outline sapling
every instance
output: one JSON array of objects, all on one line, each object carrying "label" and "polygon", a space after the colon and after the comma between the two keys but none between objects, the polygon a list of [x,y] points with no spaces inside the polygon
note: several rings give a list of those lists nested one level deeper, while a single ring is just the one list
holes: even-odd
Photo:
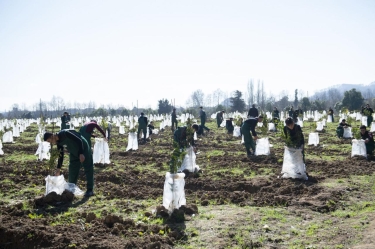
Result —
[{"label": "sapling", "polygon": [[268,120],[267,115],[262,114],[263,118],[262,124],[263,124],[261,128],[260,127],[262,135],[265,135],[263,136],[267,135],[268,129]]}]

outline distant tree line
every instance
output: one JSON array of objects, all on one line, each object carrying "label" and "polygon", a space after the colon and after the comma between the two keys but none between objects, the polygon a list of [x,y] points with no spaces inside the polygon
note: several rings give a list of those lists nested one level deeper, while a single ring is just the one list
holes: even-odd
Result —
[{"label": "distant tree line", "polygon": [[171,113],[174,106],[179,113],[186,112],[198,115],[199,107],[203,106],[208,115],[223,110],[227,112],[246,112],[253,103],[262,111],[272,111],[275,106],[280,110],[287,110],[292,106],[295,108],[300,107],[303,111],[312,110],[316,110],[320,111],[327,110],[331,107],[337,111],[345,109],[352,111],[359,110],[366,103],[375,108],[375,91],[369,90],[359,91],[354,88],[342,93],[337,88],[333,88],[316,93],[310,97],[299,89],[294,89],[294,94],[292,98],[286,90],[280,92],[278,96],[271,94],[266,94],[263,81],[257,80],[256,85],[254,80],[249,80],[245,93],[238,90],[233,91],[230,94],[218,89],[207,95],[200,89],[193,91],[186,103],[185,107],[176,107],[172,102],[165,98],[158,100],[158,109],[133,107],[130,109],[120,106],[115,107],[111,105],[97,107],[95,102],[81,103],[76,102],[72,103],[66,102],[60,97],[54,95],[50,101],[43,101],[41,100],[33,105],[31,110],[25,107],[25,105],[13,104],[10,111],[0,114],[0,118],[36,118],[42,116],[55,118],[61,116],[64,111],[68,112],[73,116],[95,116],[138,115],[143,111],[146,115],[153,114],[164,114]]}]

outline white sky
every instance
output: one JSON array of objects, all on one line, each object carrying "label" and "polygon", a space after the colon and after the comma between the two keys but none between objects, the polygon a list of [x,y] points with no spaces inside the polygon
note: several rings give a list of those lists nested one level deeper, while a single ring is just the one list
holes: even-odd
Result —
[{"label": "white sky", "polygon": [[156,108],[158,99],[176,99],[176,106],[184,105],[193,91],[199,89],[208,94],[219,88],[228,94],[237,89],[244,93],[249,79],[263,79],[267,93],[271,91],[277,96],[285,89],[292,96],[296,88],[310,92],[341,83],[366,84],[375,81],[375,0],[369,0],[287,0],[262,0],[224,1],[218,0],[120,1],[78,1],[36,0],[32,1],[0,0],[0,111],[8,110],[15,103],[30,106],[40,100],[50,101],[53,95],[60,96],[70,103],[96,101],[98,106],[102,104],[122,105],[129,108],[138,100],[139,106]]}]

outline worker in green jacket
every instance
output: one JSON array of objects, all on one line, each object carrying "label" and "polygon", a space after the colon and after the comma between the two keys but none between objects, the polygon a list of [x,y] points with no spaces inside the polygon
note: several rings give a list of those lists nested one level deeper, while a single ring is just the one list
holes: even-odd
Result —
[{"label": "worker in green jacket", "polygon": [[139,118],[138,119],[138,128],[137,137],[139,140],[141,130],[142,130],[144,138],[143,139],[143,143],[146,143],[146,139],[147,131],[148,120],[147,117],[145,117],[143,112],[141,112],[141,114]]},{"label": "worker in green jacket", "polygon": [[69,152],[69,171],[68,182],[71,183],[77,184],[78,179],[81,166],[83,166],[85,172],[87,184],[87,190],[84,197],[89,197],[94,195],[93,189],[94,187],[94,180],[93,159],[91,149],[88,144],[85,138],[79,133],[73,130],[62,130],[54,134],[47,132],[44,135],[44,141],[50,142],[52,144],[56,144],[59,150],[59,155],[57,168],[56,175],[60,175],[60,170],[63,164],[64,150],[65,146]]}]

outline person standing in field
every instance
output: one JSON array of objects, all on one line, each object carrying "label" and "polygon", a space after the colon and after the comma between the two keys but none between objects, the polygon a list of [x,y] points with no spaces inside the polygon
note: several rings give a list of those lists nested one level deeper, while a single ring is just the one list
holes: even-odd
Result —
[{"label": "person standing in field", "polygon": [[367,127],[371,127],[371,125],[373,121],[373,116],[372,116],[374,112],[372,108],[368,105],[370,104],[366,104],[366,106],[363,110],[363,113],[366,117],[367,115]]},{"label": "person standing in field", "polygon": [[201,123],[200,128],[202,129],[200,133],[203,135],[204,135],[204,132],[202,131],[206,130],[208,133],[210,130],[209,128],[205,126],[207,116],[206,118],[206,112],[204,111],[202,105],[200,108],[200,114],[199,112]]},{"label": "person standing in field", "polygon": [[223,114],[224,116],[225,111],[224,110],[219,112],[216,114],[216,119],[218,128],[219,128],[224,119]]},{"label": "person standing in field", "polygon": [[[242,133],[244,137],[244,144],[246,149],[247,155],[248,159],[249,158],[253,155],[255,155],[256,146],[255,142],[258,138],[257,134],[255,130],[256,127],[258,122],[262,122],[264,117],[260,115],[259,117],[251,117],[244,121],[242,127],[241,126]],[[249,150],[252,149],[252,152]]]},{"label": "person standing in field", "polygon": [[139,140],[141,129],[143,133],[143,143],[146,143],[147,129],[148,121],[147,117],[145,117],[143,112],[141,112],[141,114],[139,118],[138,119],[138,129],[137,136],[138,140]]},{"label": "person standing in field", "polygon": [[176,108],[173,108],[172,115],[171,113],[172,125],[172,130],[173,132],[176,128],[177,130],[178,124],[176,112]]},{"label": "person standing in field", "polygon": [[332,122],[334,122],[334,112],[332,108],[330,107],[328,111],[328,115],[331,116]]},{"label": "person standing in field", "polygon": [[68,112],[64,112],[62,116],[61,117],[61,130],[65,129],[69,129],[70,127],[69,123],[71,119],[70,116]]},{"label": "person standing in field", "polygon": [[251,118],[255,118],[259,116],[259,112],[257,108],[256,109],[256,104],[253,104],[251,108],[250,108],[248,112],[248,116],[246,117]]},{"label": "person standing in field", "polygon": [[60,171],[63,163],[64,153],[64,147],[66,147],[69,152],[69,169],[68,182],[76,184],[78,180],[80,169],[83,166],[85,172],[87,184],[87,190],[84,197],[89,197],[94,195],[93,189],[94,187],[94,178],[93,159],[92,155],[91,148],[85,138],[79,133],[73,130],[69,130],[65,129],[58,132],[59,133],[54,134],[47,132],[44,135],[44,141],[50,142],[52,144],[56,144],[59,150],[59,155],[57,168],[56,172],[56,176],[60,176]]},{"label": "person standing in field", "polygon": [[96,120],[92,120],[88,122],[87,122],[80,128],[79,132],[86,140],[91,148],[92,148],[91,139],[91,137],[96,137],[93,133],[95,128],[99,130],[102,134],[104,138],[105,139],[106,139],[106,135],[102,128],[98,125]]}]

